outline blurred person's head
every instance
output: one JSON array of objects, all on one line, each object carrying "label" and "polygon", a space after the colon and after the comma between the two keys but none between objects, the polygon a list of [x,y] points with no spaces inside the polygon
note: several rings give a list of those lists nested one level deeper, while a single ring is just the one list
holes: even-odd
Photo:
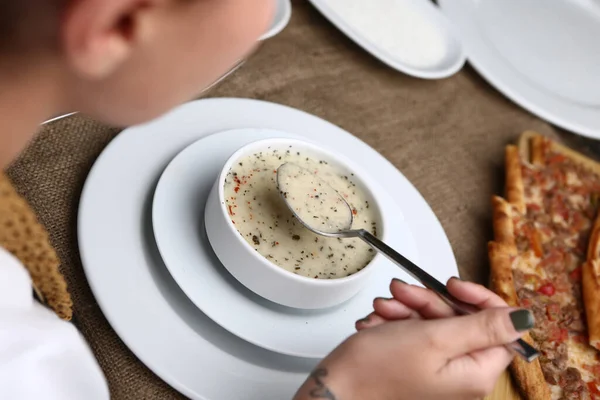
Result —
[{"label": "blurred person's head", "polygon": [[157,116],[172,107],[192,98],[253,49],[259,37],[267,29],[274,11],[274,0],[0,0],[0,87],[27,94],[13,96],[14,101],[52,102],[44,112],[79,111],[107,123],[123,126],[142,122]]}]

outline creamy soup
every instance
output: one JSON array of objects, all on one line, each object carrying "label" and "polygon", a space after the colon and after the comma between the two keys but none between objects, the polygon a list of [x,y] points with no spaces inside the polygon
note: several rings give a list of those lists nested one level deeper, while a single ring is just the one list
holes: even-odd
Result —
[{"label": "creamy soup", "polygon": [[326,162],[306,155],[291,146],[285,149],[270,148],[247,156],[237,161],[228,172],[224,185],[225,206],[240,235],[263,256],[276,265],[296,274],[317,279],[334,279],[349,276],[363,269],[374,257],[374,251],[360,239],[347,239],[327,238],[312,233],[295,218],[281,197],[277,184],[277,169],[285,163],[293,163],[310,171],[333,187],[349,204],[353,217],[352,229],[365,229],[377,236],[377,217],[374,207],[370,207],[367,195],[354,184],[353,174],[347,175],[341,173]]},{"label": "creamy soup", "polygon": [[312,172],[294,163],[287,162],[278,168],[277,181],[278,188],[285,201],[299,219],[308,227],[318,232],[334,234],[351,228],[353,219],[352,210],[345,200],[335,189]]}]

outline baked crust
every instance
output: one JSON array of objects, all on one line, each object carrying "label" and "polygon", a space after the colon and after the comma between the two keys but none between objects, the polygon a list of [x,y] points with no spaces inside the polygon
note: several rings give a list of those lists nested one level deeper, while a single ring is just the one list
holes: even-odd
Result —
[{"label": "baked crust", "polygon": [[587,261],[582,267],[582,280],[583,298],[588,328],[588,332],[590,345],[600,350],[600,214],[596,219],[590,238],[587,255]]},{"label": "baked crust", "polygon": [[513,251],[511,247],[506,245],[495,242],[490,242],[488,245],[488,249],[491,266],[491,289],[500,296],[510,307],[518,307],[518,299],[513,280],[512,269],[512,265]]},{"label": "baked crust", "polygon": [[589,341],[590,345],[600,350],[600,259],[594,259],[596,260],[587,261],[582,268],[582,275],[583,297],[588,329]]},{"label": "baked crust", "polygon": [[521,213],[525,213],[526,209],[525,207],[524,192],[519,149],[513,145],[507,145],[505,152],[506,176],[505,188],[507,200]]},{"label": "baked crust", "polygon": [[[543,149],[545,138],[543,135],[533,131],[525,131],[520,137],[518,142],[519,152],[521,156],[523,160],[535,165],[540,165],[543,161]],[[552,150],[569,158],[585,168],[595,173],[600,175],[600,163],[576,151],[553,140],[547,142]]]},{"label": "baked crust", "polygon": [[532,140],[536,137],[540,137],[541,135],[534,131],[525,131],[519,137],[517,145],[520,157],[520,161],[530,166],[532,165],[534,158],[539,161],[539,153],[534,156],[533,151]]},{"label": "baked crust", "polygon": [[499,196],[492,196],[493,221],[494,235],[495,242],[506,247],[511,247],[511,254],[516,254],[516,248],[514,235],[513,218],[513,210],[511,204]]},{"label": "baked crust", "polygon": [[[538,359],[537,359],[530,363],[528,363],[520,358],[515,358],[510,366],[510,370],[519,389],[527,400],[551,400],[551,392],[549,386],[546,382],[542,372],[541,366]],[[528,334],[522,338],[529,343],[533,345],[533,341]]]},{"label": "baked crust", "polygon": [[[512,266],[514,258],[517,254],[514,236],[513,213],[516,206],[497,196],[493,196],[492,201],[493,211],[494,241],[488,244],[488,252],[490,260],[491,278],[491,289],[506,301],[509,306],[518,307],[519,303],[513,279]],[[528,363],[519,358],[515,358],[511,364],[510,369],[518,389],[522,392],[526,399],[533,400],[551,400],[550,388],[546,382],[538,359]],[[516,157],[517,164],[519,155],[516,146],[511,146],[507,151],[507,160]],[[531,337],[527,334],[522,338],[533,345]],[[523,194],[514,193],[516,199],[524,199]],[[512,185],[513,189],[517,189],[519,185]],[[518,165],[520,177],[520,163]]]}]

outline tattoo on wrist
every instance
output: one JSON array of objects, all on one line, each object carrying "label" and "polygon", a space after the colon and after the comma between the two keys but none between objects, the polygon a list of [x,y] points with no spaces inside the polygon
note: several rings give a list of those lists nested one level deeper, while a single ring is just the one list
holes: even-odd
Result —
[{"label": "tattoo on wrist", "polygon": [[309,391],[310,398],[319,399],[336,400],[335,396],[329,389],[324,382],[324,380],[327,376],[328,372],[326,368],[318,368],[311,373],[310,378],[314,381],[315,387]]}]

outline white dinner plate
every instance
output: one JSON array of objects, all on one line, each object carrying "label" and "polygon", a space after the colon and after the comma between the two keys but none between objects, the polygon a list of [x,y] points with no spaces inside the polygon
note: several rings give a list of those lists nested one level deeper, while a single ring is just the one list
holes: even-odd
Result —
[{"label": "white dinner plate", "polygon": [[[310,0],[314,7],[326,17],[331,23],[363,49],[390,67],[409,75],[425,79],[439,79],[448,77],[454,74],[464,66],[466,58],[462,45],[453,28],[435,4],[429,0],[382,0],[370,1],[360,0],[356,1],[340,0]],[[393,6],[403,6],[401,21],[391,20],[401,31],[400,37],[394,37],[392,32],[387,32],[387,43],[383,44],[371,38],[375,29],[386,29],[386,25],[375,14],[369,15],[368,11],[378,7],[384,9],[389,13]],[[427,46],[429,52],[437,51],[437,61],[423,63],[422,54],[418,64],[411,63],[412,56],[408,54],[404,57],[388,50],[394,45],[405,41],[402,50],[407,53],[413,52],[406,46],[415,46],[419,40],[427,41],[436,36],[440,39],[438,44],[423,43],[419,46]],[[412,25],[410,23],[420,19],[422,24]],[[337,8],[343,4],[343,8]]]},{"label": "white dinner plate", "polygon": [[591,0],[460,0],[437,0],[440,7],[457,29],[464,44],[469,61],[478,72],[508,98],[540,117],[562,128],[593,138],[600,139],[600,50],[600,2]]},{"label": "white dinner plate", "polygon": [[[395,277],[414,284],[418,283],[383,256],[373,262],[374,271],[366,287],[352,298],[339,306],[321,310],[300,310],[278,305],[255,294],[236,280],[219,261],[212,250],[204,226],[204,210],[208,194],[228,158],[241,147],[254,141],[271,138],[303,138],[280,130],[252,129],[239,129],[215,134],[201,139],[182,151],[168,166],[159,181],[153,201],[153,226],[158,247],[166,266],[179,286],[199,309],[224,328],[247,341],[267,349],[288,355],[311,358],[323,358],[355,331],[355,322],[359,317],[368,315],[372,310],[373,298],[390,296],[389,284]],[[386,235],[389,245],[415,263],[419,263],[415,243],[398,205],[377,182],[377,173],[371,177],[375,196],[385,217]],[[333,153],[338,150],[325,148]]]},{"label": "white dinner plate", "polygon": [[197,309],[179,288],[164,265],[155,244],[151,223],[151,201],[158,179],[170,161],[183,149],[199,139],[210,134],[236,128],[262,128],[283,130],[335,148],[347,157],[363,160],[365,171],[380,178],[405,214],[405,220],[415,239],[422,267],[443,281],[457,274],[456,262],[443,228],[428,205],[415,188],[392,164],[363,142],[336,126],[312,115],[284,106],[255,100],[239,99],[208,99],[189,103],[150,123],[128,129],[111,142],[95,163],[88,177],[81,197],[78,221],[78,236],[80,252],[87,279],[106,318],[124,342],[143,363],[174,388],[190,398],[206,400],[272,400],[289,399],[316,364],[315,360],[281,355],[253,345],[226,331]]}]

